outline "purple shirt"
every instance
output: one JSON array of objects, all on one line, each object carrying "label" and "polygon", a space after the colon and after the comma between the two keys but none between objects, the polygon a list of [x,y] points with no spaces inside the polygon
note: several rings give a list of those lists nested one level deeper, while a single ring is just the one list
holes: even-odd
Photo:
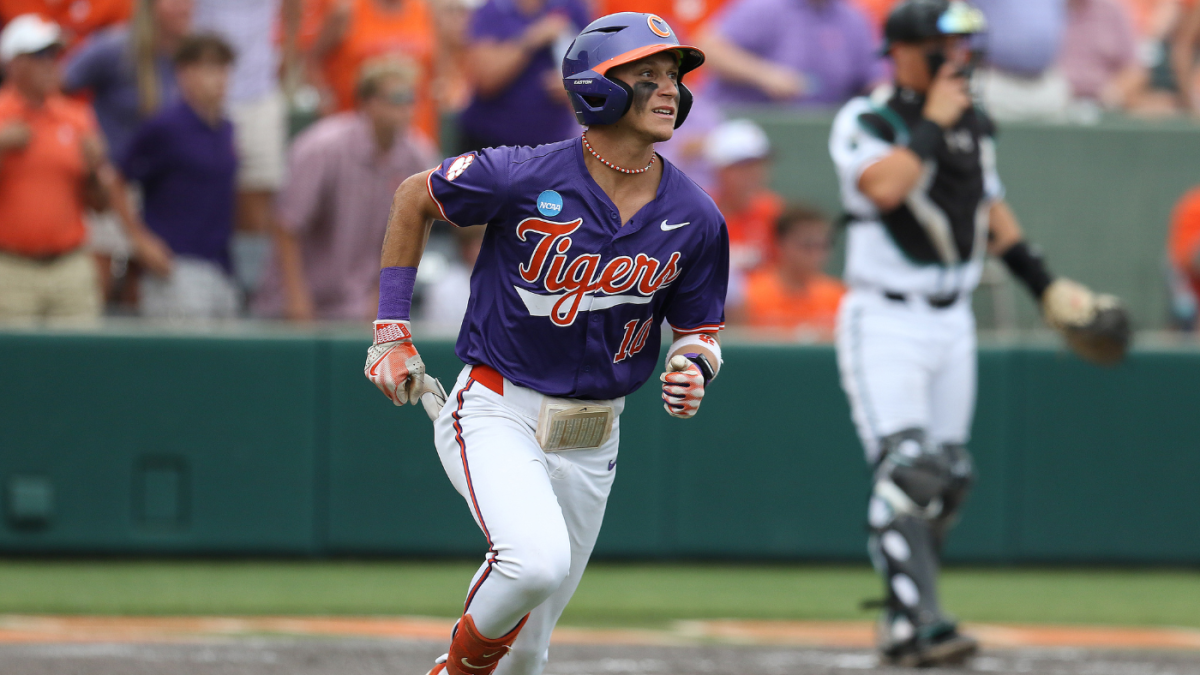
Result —
[{"label": "purple shirt", "polygon": [[[886,72],[878,54],[880,43],[865,12],[845,0],[757,0],[735,0],[712,20],[718,33],[736,45],[760,58],[783,65],[804,74],[810,89],[790,103],[804,107],[830,107],[839,105],[862,92]],[[723,105],[770,103],[772,99],[755,87],[731,82],[716,78],[711,91],[715,100]]]},{"label": "purple shirt", "polygon": [[534,148],[496,148],[448,159],[429,177],[429,189],[448,221],[461,225],[489,223],[471,279],[471,297],[455,351],[466,364],[489,364],[512,382],[550,396],[605,400],[635,392],[659,366],[660,327],[664,319],[681,332],[714,332],[723,326],[728,266],[728,236],[723,217],[707,194],[671,164],[663,160],[663,175],[656,197],[621,227],[617,209],[587,171],[579,138]]},{"label": "purple shirt", "polygon": [[140,182],[142,189],[144,218],[148,227],[163,239],[175,254],[203,258],[231,270],[229,247],[233,226],[237,158],[234,146],[232,124],[224,119],[215,128],[205,122],[181,99],[164,109],[138,129],[119,165],[122,172],[128,179]]},{"label": "purple shirt", "polygon": [[[569,103],[551,96],[545,82],[550,73],[559,73],[560,59],[555,58],[550,46],[531,55],[528,65],[504,90],[488,98],[482,98],[477,94],[460,116],[460,124],[463,131],[485,146],[516,145],[534,146],[563,140],[580,132]],[[523,15],[512,0],[490,0],[473,13],[468,34],[473,42],[486,40],[502,42],[516,40],[532,25],[550,13],[564,13],[577,25],[570,32],[572,36],[589,23],[588,12],[578,0],[548,0],[542,10],[531,16]]]},{"label": "purple shirt", "polygon": [[[387,153],[379,152],[370,121],[357,112],[346,112],[323,119],[304,131],[291,146],[287,180],[276,203],[280,226],[295,235],[299,240],[305,275],[317,318],[329,320],[361,320],[375,317],[379,275],[379,258],[394,193],[404,179],[438,164],[431,145],[417,131],[398,139]],[[255,300],[255,312],[277,317],[284,309],[282,283],[277,261],[273,261],[259,296]]]},{"label": "purple shirt", "polygon": [[1133,23],[1125,7],[1117,4],[1114,0],[1085,0],[1071,5],[1069,19],[1058,64],[1072,85],[1073,95],[1078,98],[1099,99],[1110,82],[1125,69],[1137,63],[1137,38]]},{"label": "purple shirt", "polygon": [[[95,33],[69,56],[64,66],[62,81],[63,91],[69,94],[85,90],[94,94],[92,103],[98,123],[104,133],[112,158],[123,157],[129,143],[142,120],[140,109],[136,75],[129,29],[125,26],[118,26]],[[178,100],[179,94],[170,58],[158,56],[155,65],[158,77],[160,109]]]},{"label": "purple shirt", "polygon": [[972,0],[972,4],[983,10],[988,22],[988,30],[983,40],[988,63],[996,67],[1022,76],[1037,77],[1054,63],[1058,55],[1066,23],[1066,0]]}]

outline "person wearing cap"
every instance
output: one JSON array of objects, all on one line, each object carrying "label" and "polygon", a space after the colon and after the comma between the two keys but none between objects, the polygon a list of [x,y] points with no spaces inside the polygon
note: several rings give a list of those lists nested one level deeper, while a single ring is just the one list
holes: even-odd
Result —
[{"label": "person wearing cap", "polygon": [[698,38],[698,43],[710,56],[714,75],[710,95],[722,106],[777,104],[806,108],[832,108],[867,90],[885,76],[884,65],[879,58],[877,33],[862,9],[847,0],[734,0],[711,19],[709,29]]},{"label": "person wearing cap", "polygon": [[968,85],[974,60],[970,39],[986,29],[984,14],[961,0],[904,0],[891,12],[885,25],[886,49],[895,66],[895,87],[849,101],[836,117],[829,142],[848,219],[844,278],[850,290],[839,307],[836,342],[841,381],[874,479],[868,505],[869,551],[886,589],[878,646],[884,661],[910,667],[960,664],[977,651],[977,641],[959,632],[956,623],[942,608],[937,591],[941,549],[975,480],[968,446],[976,389],[976,339],[971,300],[988,254],[998,256],[1039,302],[1049,325],[1064,326],[1082,314],[1118,305],[1067,279],[1054,279],[1039,252],[1026,242],[1018,221],[1007,204],[996,164],[995,128],[987,114],[973,102]]},{"label": "person wearing cap", "polygon": [[358,110],[329,116],[306,129],[292,144],[287,180],[277,202],[275,246],[264,284],[254,302],[255,314],[294,321],[325,320],[362,320],[372,318],[378,293],[378,274],[375,268],[385,234],[379,224],[387,222],[391,197],[404,177],[437,163],[432,144],[411,126],[419,68],[405,57],[386,57],[365,62],[357,86]]},{"label": "person wearing cap", "polygon": [[111,172],[95,120],[86,106],[69,100],[58,93],[56,62],[64,47],[59,26],[30,13],[11,20],[0,33],[0,59],[6,75],[0,93],[0,323],[84,323],[96,321],[101,312],[97,267],[85,249],[86,232],[82,216],[86,206],[103,206],[108,200]]},{"label": "person wearing cap", "polygon": [[[363,373],[395,405],[420,402],[434,422],[434,443],[448,478],[465,501],[489,548],[470,586],[447,652],[428,675],[537,675],[545,671],[553,629],[581,580],[599,533],[618,462],[620,419],[627,397],[657,373],[664,412],[681,420],[694,417],[721,370],[719,332],[723,326],[728,267],[728,239],[723,217],[704,191],[654,150],[688,118],[693,97],[684,80],[704,62],[704,53],[679,41],[669,24],[656,14],[625,12],[594,20],[572,41],[561,63],[562,83],[585,130],[581,136],[533,148],[505,146],[460,155],[406,179],[395,195],[381,257],[379,310]],[[455,351],[465,366],[448,396],[426,369],[415,346],[410,313],[417,270],[434,218],[465,227],[487,225],[470,280],[470,295]],[[666,361],[660,361],[663,333],[670,335]]]},{"label": "person wearing cap", "polygon": [[46,20],[57,23],[63,32],[63,40],[66,47],[71,48],[92,33],[100,29],[127,21],[132,13],[133,0],[86,0],[82,1],[48,0],[0,0],[0,24],[4,24],[24,14],[37,14]]},{"label": "person wearing cap", "polygon": [[774,231],[776,222],[784,207],[784,200],[768,187],[771,149],[767,134],[754,122],[743,118],[724,122],[711,132],[706,140],[705,157],[715,170],[715,185],[711,192],[726,221],[729,232],[731,269],[747,273],[773,258]]}]

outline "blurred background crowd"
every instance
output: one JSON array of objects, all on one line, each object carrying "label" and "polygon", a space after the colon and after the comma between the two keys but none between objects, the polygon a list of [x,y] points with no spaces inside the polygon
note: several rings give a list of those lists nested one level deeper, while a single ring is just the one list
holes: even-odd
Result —
[{"label": "blurred background crowd", "polygon": [[[0,323],[88,324],[107,316],[136,316],[179,321],[243,318],[361,322],[375,318],[379,253],[392,194],[405,177],[435,165],[443,156],[491,146],[554,142],[579,134],[557,68],[573,36],[594,17],[617,11],[655,12],[708,55],[707,65],[688,79],[698,98],[688,122],[661,151],[711,193],[727,219],[733,251],[728,322],[799,340],[828,339],[843,286],[827,272],[838,217],[772,192],[772,145],[762,128],[742,116],[747,110],[828,111],[890,80],[888,61],[880,53],[882,24],[893,0],[43,0],[0,0],[0,63]],[[1113,113],[1153,119],[1190,118],[1200,113],[1196,63],[1200,40],[1200,3],[1195,0],[974,0],[990,21],[975,81],[979,98],[997,120],[1087,124]],[[418,279],[418,317],[448,332],[456,330],[466,306],[470,270],[482,242],[483,227],[458,229],[437,225]],[[1200,190],[1177,205],[1166,252],[1181,325],[1193,322],[1200,285]]]}]

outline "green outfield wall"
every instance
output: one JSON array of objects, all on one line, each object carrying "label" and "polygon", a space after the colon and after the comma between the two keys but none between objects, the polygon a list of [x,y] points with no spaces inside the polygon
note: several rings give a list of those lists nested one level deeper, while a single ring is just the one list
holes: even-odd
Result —
[{"label": "green outfield wall", "polygon": [[[4,507],[0,552],[98,554],[481,555],[487,546],[435,458],[430,424],[419,408],[391,406],[361,375],[366,338],[315,335],[195,336],[19,334],[0,334],[0,475]],[[985,347],[980,354],[979,408],[971,444],[981,476],[948,553],[959,561],[1200,564],[1200,352],[1186,349],[1141,349],[1119,368],[1098,370],[1050,347]],[[725,368],[696,419],[681,422],[665,415],[653,386],[630,397],[623,418],[618,476],[597,551],[607,557],[863,560],[867,477],[830,348],[729,344]],[[420,344],[431,372],[450,382],[461,367],[447,341]],[[767,403],[780,390],[786,399]]]}]

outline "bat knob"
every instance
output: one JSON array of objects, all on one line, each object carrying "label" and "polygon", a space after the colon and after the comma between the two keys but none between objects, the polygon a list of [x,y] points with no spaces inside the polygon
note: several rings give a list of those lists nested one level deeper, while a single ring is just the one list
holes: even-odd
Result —
[{"label": "bat knob", "polygon": [[681,372],[686,370],[690,367],[691,363],[689,359],[682,355],[675,355],[670,359],[669,364],[670,372]]}]

